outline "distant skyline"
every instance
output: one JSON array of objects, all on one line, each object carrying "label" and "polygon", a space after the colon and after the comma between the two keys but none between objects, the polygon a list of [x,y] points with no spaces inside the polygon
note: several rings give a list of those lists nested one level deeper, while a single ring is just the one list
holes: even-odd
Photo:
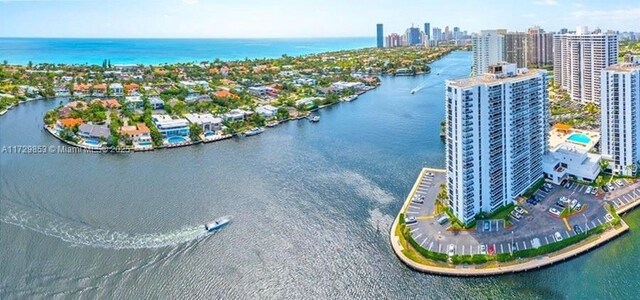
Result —
[{"label": "distant skyline", "polygon": [[377,23],[384,23],[384,35],[393,32],[401,33],[412,24],[421,28],[426,21],[433,27],[456,26],[471,33],[484,29],[504,28],[510,30],[524,31],[531,26],[537,25],[548,31],[557,31],[561,28],[575,29],[578,25],[623,31],[640,31],[640,2],[630,0],[605,2],[601,1],[530,0],[520,1],[465,1],[424,3],[426,1],[380,0],[375,1],[355,0],[351,1],[327,0],[323,1],[285,0],[270,2],[255,0],[217,1],[213,0],[142,0],[138,1],[110,0],[0,0],[0,37],[95,37],[124,38],[224,38],[354,37],[358,36],[375,37]]}]

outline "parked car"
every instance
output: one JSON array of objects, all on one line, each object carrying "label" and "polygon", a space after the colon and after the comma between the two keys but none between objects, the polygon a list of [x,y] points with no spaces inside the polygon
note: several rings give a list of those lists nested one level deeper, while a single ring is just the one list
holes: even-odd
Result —
[{"label": "parked car", "polygon": [[577,211],[581,211],[583,207],[582,203],[578,203],[575,207],[574,209]]},{"label": "parked car", "polygon": [[615,189],[614,185],[610,183],[608,183],[607,186],[610,191],[614,191]]},{"label": "parked car", "polygon": [[421,204],[424,203],[424,197],[415,197],[415,195],[412,199],[412,202]]},{"label": "parked car", "polygon": [[558,232],[555,233],[555,238],[557,242],[559,242],[563,240],[563,239],[562,235]]},{"label": "parked car", "polygon": [[450,244],[448,250],[448,256],[450,256],[450,257],[454,255],[455,255],[455,246],[454,244]]},{"label": "parked car", "polygon": [[549,207],[549,212],[552,214],[559,216],[562,213],[559,210],[553,207],[551,207],[550,209]]},{"label": "parked car", "polygon": [[599,189],[595,187],[591,190],[591,194],[593,195],[597,195],[596,194],[598,190]]},{"label": "parked car", "polygon": [[624,186],[624,184],[622,180],[620,179],[619,179],[615,181],[616,185],[620,187]]},{"label": "parked car", "polygon": [[513,209],[516,211],[521,214],[525,214],[525,210],[522,208],[518,206],[517,206]]},{"label": "parked car", "polygon": [[574,227],[573,228],[577,235],[578,234],[582,234],[583,232],[583,231],[579,225],[574,225]]},{"label": "parked car", "polygon": [[587,187],[585,191],[585,194],[590,194],[592,190],[592,187]]},{"label": "parked car", "polygon": [[409,216],[405,218],[405,223],[408,224],[416,223],[417,221],[416,217],[414,216]]},{"label": "parked car", "polygon": [[479,249],[480,254],[486,254],[486,245],[480,245],[480,251]]},{"label": "parked car", "polygon": [[609,192],[609,190],[607,186],[605,185],[606,186],[602,186],[602,188],[605,193],[608,192]]},{"label": "parked car", "polygon": [[565,202],[559,200],[559,201],[556,202],[556,206],[557,205],[562,208],[566,207],[565,206]]},{"label": "parked car", "polygon": [[572,201],[571,199],[570,205],[571,209],[575,210],[578,203],[579,203],[577,199],[573,199]]}]

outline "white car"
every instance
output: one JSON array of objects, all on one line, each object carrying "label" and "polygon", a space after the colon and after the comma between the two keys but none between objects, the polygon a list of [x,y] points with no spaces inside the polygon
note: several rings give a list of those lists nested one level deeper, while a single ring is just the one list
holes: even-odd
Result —
[{"label": "white car", "polygon": [[552,214],[559,216],[560,216],[561,212],[555,208],[554,207],[550,207],[552,208],[549,208],[549,212]]},{"label": "white car", "polygon": [[575,210],[576,205],[579,203],[577,199],[573,199],[572,201],[571,199],[570,205],[571,209],[574,209]]},{"label": "white car", "polygon": [[409,216],[405,218],[405,223],[408,224],[412,224],[417,222],[417,220],[415,216]]},{"label": "white car", "polygon": [[585,194],[590,194],[592,190],[592,187],[587,187],[585,191]]},{"label": "white car", "polygon": [[615,181],[616,185],[618,185],[620,187],[624,186],[624,184],[622,180],[620,179],[619,179]]},{"label": "white car", "polygon": [[558,232],[556,232],[555,235],[556,242],[559,242],[563,240],[563,239],[562,235]]},{"label": "white car", "polygon": [[486,245],[480,245],[480,251],[479,249],[480,254],[486,254]]},{"label": "white car", "polygon": [[517,206],[513,209],[516,211],[521,214],[525,214],[525,210],[522,208],[518,206]]},{"label": "white car", "polygon": [[455,255],[455,246],[454,244],[450,244],[448,250],[448,256],[450,256],[450,257],[454,255]]}]

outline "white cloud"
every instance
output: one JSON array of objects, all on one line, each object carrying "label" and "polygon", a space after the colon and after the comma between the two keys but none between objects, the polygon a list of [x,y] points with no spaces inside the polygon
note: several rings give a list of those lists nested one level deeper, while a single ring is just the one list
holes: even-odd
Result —
[{"label": "white cloud", "polygon": [[570,13],[569,19],[580,20],[607,20],[605,21],[614,20],[628,20],[637,19],[640,14],[640,8],[630,8],[626,9],[602,10],[581,10],[575,11]]},{"label": "white cloud", "polygon": [[537,0],[533,2],[533,3],[537,5],[543,5],[554,6],[558,4],[557,0]]}]

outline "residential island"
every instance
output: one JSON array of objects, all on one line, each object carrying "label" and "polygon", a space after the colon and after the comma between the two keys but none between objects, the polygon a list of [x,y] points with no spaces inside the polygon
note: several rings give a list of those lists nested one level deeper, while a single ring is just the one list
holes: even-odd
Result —
[{"label": "residential island", "polygon": [[0,67],[0,114],[25,101],[37,99],[70,98],[68,103],[61,101],[58,107],[46,113],[43,118],[47,131],[71,145],[91,149],[110,149],[114,148],[141,151],[182,146],[225,139],[235,136],[247,136],[261,133],[265,129],[286,121],[307,118],[311,121],[318,121],[319,117],[311,115],[312,111],[341,102],[349,102],[380,84],[379,76],[412,76],[430,72],[428,64],[458,47],[447,46],[430,48],[418,47],[407,47],[383,49],[374,48],[332,52],[295,57],[285,56],[273,59],[257,59],[225,62],[220,60],[191,63],[153,65],[116,65],[107,59],[100,65],[61,65],[45,64],[11,65],[5,61]]}]

